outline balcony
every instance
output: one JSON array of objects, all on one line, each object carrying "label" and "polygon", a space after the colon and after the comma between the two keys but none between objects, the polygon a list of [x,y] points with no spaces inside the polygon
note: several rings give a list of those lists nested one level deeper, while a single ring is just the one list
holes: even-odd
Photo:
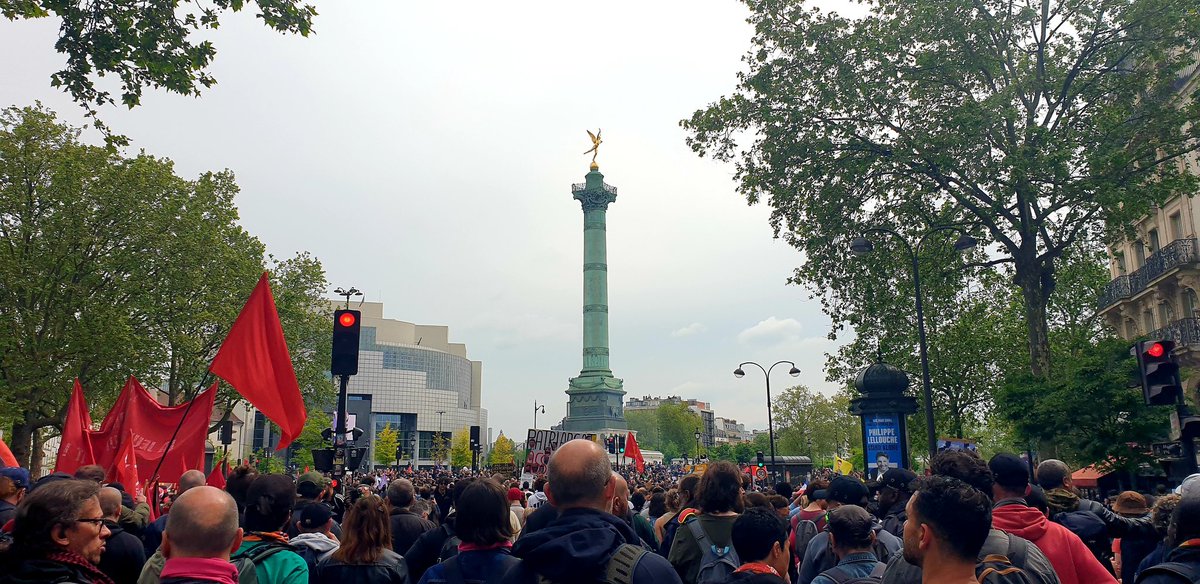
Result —
[{"label": "balcony", "polygon": [[1100,295],[1097,305],[1098,310],[1103,310],[1123,299],[1130,298],[1139,294],[1164,275],[1182,266],[1200,262],[1200,249],[1195,238],[1187,238],[1173,241],[1148,257],[1142,267],[1128,275],[1121,276],[1111,281]]},{"label": "balcony", "polygon": [[1170,340],[1174,341],[1180,346],[1200,344],[1200,318],[1186,318],[1171,322],[1166,326],[1150,333],[1147,338],[1162,340]]}]

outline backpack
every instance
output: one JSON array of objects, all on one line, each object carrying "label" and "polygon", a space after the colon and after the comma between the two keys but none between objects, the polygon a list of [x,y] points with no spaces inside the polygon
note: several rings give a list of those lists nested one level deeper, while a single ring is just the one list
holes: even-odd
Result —
[{"label": "backpack", "polygon": [[856,578],[852,577],[839,566],[835,566],[821,573],[836,584],[882,584],[884,573],[888,564],[882,562],[878,562],[870,574],[866,576]]},{"label": "backpack", "polygon": [[982,584],[1035,584],[1040,581],[1029,574],[1020,566],[1025,566],[1029,543],[1027,540],[1014,537],[1006,532],[1007,542],[1007,548],[1004,554],[989,554],[976,564],[976,580]]},{"label": "backpack", "polygon": [[1053,516],[1051,520],[1061,525],[1079,537],[1096,558],[1106,569],[1111,568],[1110,560],[1113,556],[1111,549],[1107,526],[1102,519],[1095,512],[1084,510],[1079,510],[1068,512],[1061,512]]},{"label": "backpack", "polygon": [[291,544],[291,550],[302,558],[305,562],[309,569],[310,573],[313,571],[320,558],[318,552],[311,547],[301,544]]},{"label": "backpack", "polygon": [[284,551],[295,551],[291,546],[278,543],[271,542],[252,547],[231,557],[229,561],[236,565],[238,570],[238,584],[258,584],[257,571],[257,566],[262,564],[269,557]]},{"label": "backpack", "polygon": [[713,544],[703,528],[699,523],[699,519],[689,519],[684,523],[689,529],[702,553],[701,565],[694,584],[717,584],[726,582],[741,564],[736,552],[731,545],[720,548]]},{"label": "backpack", "polygon": [[443,562],[458,555],[458,547],[462,540],[456,535],[451,527],[447,524],[443,524],[442,529],[446,535],[445,539],[439,552],[438,561]]},{"label": "backpack", "polygon": [[803,558],[808,546],[811,541],[819,532],[814,521],[808,520],[802,520],[797,523],[794,533],[792,555],[795,563],[799,563]]},{"label": "backpack", "polygon": [[1181,562],[1164,562],[1141,571],[1135,582],[1140,583],[1145,581],[1152,575],[1168,575],[1172,576],[1181,582],[1191,583],[1193,584],[1200,583],[1200,570],[1195,565]]},{"label": "backpack", "polygon": [[[621,545],[609,559],[606,568],[605,584],[632,584],[635,571],[638,564],[649,551],[640,546],[626,543]],[[550,580],[536,573],[534,580],[537,584],[551,584]]]}]

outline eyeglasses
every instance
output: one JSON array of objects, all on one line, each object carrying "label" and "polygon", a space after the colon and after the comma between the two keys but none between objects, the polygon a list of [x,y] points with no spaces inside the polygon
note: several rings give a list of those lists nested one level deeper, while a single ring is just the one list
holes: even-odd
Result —
[{"label": "eyeglasses", "polygon": [[98,526],[103,526],[105,518],[101,517],[102,518],[82,518],[76,519],[76,522],[82,522],[91,523]]}]

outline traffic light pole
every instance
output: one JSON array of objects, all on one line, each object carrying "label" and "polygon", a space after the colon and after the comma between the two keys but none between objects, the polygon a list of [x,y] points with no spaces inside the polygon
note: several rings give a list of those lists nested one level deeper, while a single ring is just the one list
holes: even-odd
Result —
[{"label": "traffic light pole", "polygon": [[1193,438],[1186,430],[1184,422],[1189,415],[1190,415],[1184,400],[1182,391],[1177,393],[1176,408],[1176,412],[1180,425],[1180,439],[1181,449],[1187,476],[1198,472],[1197,465],[1195,442]]},{"label": "traffic light pole", "polygon": [[346,412],[349,375],[339,375],[339,388],[336,419],[335,424],[334,449],[334,467],[333,471],[336,476],[343,476],[347,459],[346,436],[348,430],[346,426],[347,416]]}]

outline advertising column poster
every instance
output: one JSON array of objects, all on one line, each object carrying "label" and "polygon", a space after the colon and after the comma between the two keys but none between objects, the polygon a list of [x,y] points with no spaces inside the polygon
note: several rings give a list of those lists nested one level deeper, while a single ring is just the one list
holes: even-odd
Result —
[{"label": "advertising column poster", "polygon": [[873,414],[864,417],[865,431],[865,460],[868,471],[868,476],[873,480],[878,480],[888,469],[901,467],[902,459],[899,414]]}]

